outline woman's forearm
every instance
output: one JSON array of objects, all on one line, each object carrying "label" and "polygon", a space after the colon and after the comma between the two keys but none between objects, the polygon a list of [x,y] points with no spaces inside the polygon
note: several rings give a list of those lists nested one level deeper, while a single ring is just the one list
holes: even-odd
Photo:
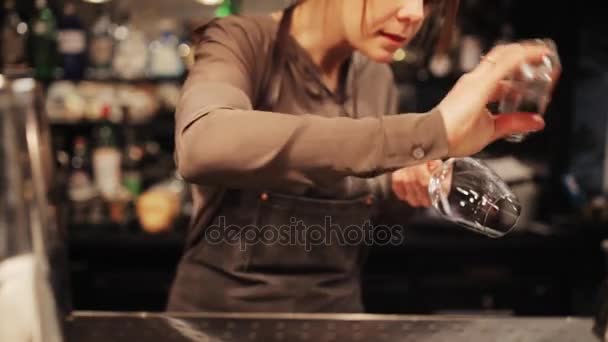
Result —
[{"label": "woman's forearm", "polygon": [[447,142],[443,120],[439,112],[435,111],[423,114],[401,115],[356,119],[344,117],[328,118],[315,115],[290,115],[249,110],[215,109],[203,115],[181,132],[177,132],[177,159],[179,172],[187,180],[194,183],[242,188],[277,188],[299,186],[320,186],[332,183],[346,176],[371,177],[406,166],[447,156]]}]

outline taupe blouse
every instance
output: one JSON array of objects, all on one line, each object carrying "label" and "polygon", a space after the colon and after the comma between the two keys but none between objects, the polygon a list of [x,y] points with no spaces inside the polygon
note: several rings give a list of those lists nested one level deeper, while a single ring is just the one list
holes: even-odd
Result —
[{"label": "taupe blouse", "polygon": [[179,173],[193,185],[195,220],[201,224],[221,202],[222,189],[228,188],[283,192],[293,194],[331,198],[348,198],[368,193],[387,194],[390,171],[425,161],[447,157],[448,147],[443,119],[438,111],[418,114],[396,115],[398,95],[389,66],[376,63],[358,54],[353,54],[338,92],[329,91],[321,80],[319,71],[307,52],[291,36],[284,49],[287,56],[278,99],[270,108],[261,108],[270,91],[271,73],[278,23],[269,16],[245,17],[233,16],[214,21],[199,31],[199,38],[195,48],[196,62],[186,81],[176,114],[176,159]]}]

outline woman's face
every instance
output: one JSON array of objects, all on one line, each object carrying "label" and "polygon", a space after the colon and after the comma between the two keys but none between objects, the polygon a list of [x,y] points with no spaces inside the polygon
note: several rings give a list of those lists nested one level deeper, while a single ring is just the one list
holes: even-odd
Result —
[{"label": "woman's face", "polygon": [[390,62],[395,51],[409,42],[417,33],[420,29],[426,16],[432,9],[436,0],[344,0],[343,20],[346,38],[351,46],[373,60],[385,63]]}]

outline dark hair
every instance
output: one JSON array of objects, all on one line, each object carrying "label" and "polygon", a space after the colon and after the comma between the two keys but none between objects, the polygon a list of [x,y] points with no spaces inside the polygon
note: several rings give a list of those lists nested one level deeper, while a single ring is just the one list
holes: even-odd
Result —
[{"label": "dark hair", "polygon": [[436,47],[439,52],[444,52],[448,50],[450,46],[452,40],[454,27],[455,27],[456,23],[459,5],[460,0],[443,0],[442,7],[439,14],[440,21],[442,21],[439,35]]}]

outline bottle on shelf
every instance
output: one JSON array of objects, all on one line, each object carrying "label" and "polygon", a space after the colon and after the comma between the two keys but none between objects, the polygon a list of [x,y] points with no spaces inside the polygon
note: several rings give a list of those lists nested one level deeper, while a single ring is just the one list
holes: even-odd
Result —
[{"label": "bottle on shelf", "polygon": [[145,34],[132,23],[128,14],[123,14],[120,25],[115,29],[116,47],[112,65],[115,76],[121,79],[129,80],[141,79],[147,77],[148,57],[148,43]]},{"label": "bottle on shelf", "polygon": [[136,215],[142,230],[149,234],[160,234],[169,232],[174,229],[175,222],[182,214],[184,198],[187,188],[184,182],[173,175],[155,184],[145,191],[137,200],[135,205]]},{"label": "bottle on shelf", "polygon": [[59,23],[58,38],[58,50],[61,57],[61,62],[63,70],[63,78],[70,80],[80,80],[84,77],[84,73],[86,64],[86,48],[87,44],[86,37],[86,32],[80,19],[77,15],[75,3],[67,2],[64,8],[63,17]]},{"label": "bottle on shelf", "polygon": [[117,137],[114,126],[110,120],[110,115],[111,107],[107,105],[102,108],[102,120],[97,129],[96,134],[97,143],[92,155],[93,171],[95,183],[103,198],[109,200],[116,197],[121,189],[121,154],[118,145]]},{"label": "bottle on shelf", "polygon": [[27,36],[29,28],[27,23],[22,20],[15,9],[15,4],[14,0],[9,0],[5,2],[5,11],[4,22],[2,26],[2,36],[0,40],[2,47],[2,66],[4,70],[18,70],[25,69],[27,64],[27,55],[26,51],[27,43]]},{"label": "bottle on shelf", "polygon": [[97,195],[97,191],[93,183],[91,172],[91,165],[88,140],[82,136],[77,136],[74,140],[72,156],[70,162],[70,168],[71,170],[68,183],[68,196],[71,206],[71,213],[70,217],[72,222],[77,224],[81,224],[90,222],[90,215],[92,202]]},{"label": "bottle on shelf", "polygon": [[160,37],[151,42],[149,52],[149,75],[154,78],[176,78],[182,75],[185,69],[184,64],[180,55],[179,48],[180,42],[178,36],[174,33],[176,26],[173,20],[165,19],[160,22]]},{"label": "bottle on shelf", "polygon": [[144,153],[143,147],[137,143],[137,139],[136,128],[133,126],[128,107],[124,107],[124,121],[125,139],[123,163],[123,185],[130,194],[132,198],[136,198],[141,194],[143,184],[141,168],[142,168],[142,164],[141,164]]},{"label": "bottle on shelf", "polygon": [[72,175],[76,174],[80,174],[84,175],[87,179],[91,180],[91,163],[90,161],[88,141],[84,136],[78,136],[74,139],[73,154],[71,158],[70,165],[72,171]]},{"label": "bottle on shelf", "polygon": [[31,25],[30,46],[30,63],[34,70],[34,74],[37,79],[46,82],[53,80],[56,76],[56,71],[58,62],[57,49],[57,26],[55,16],[47,4],[47,0],[36,0],[37,15],[34,18]]},{"label": "bottle on shelf", "polygon": [[115,47],[115,32],[116,26],[112,21],[111,17],[106,7],[100,10],[99,15],[92,26],[88,56],[89,58],[88,77],[94,79],[107,79],[113,77],[112,63]]}]

